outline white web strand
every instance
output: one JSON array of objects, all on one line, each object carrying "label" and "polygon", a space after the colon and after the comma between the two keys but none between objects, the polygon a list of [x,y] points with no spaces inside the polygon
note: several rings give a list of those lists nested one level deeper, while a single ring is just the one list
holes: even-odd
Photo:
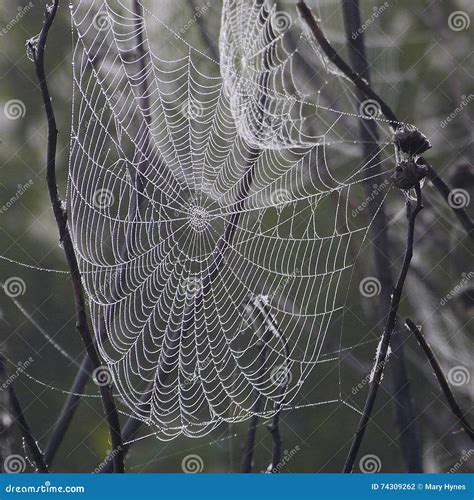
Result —
[{"label": "white web strand", "polygon": [[[333,320],[341,315],[354,261],[367,230],[367,218],[350,216],[363,180],[372,178],[371,170],[353,160],[350,151],[357,133],[357,115],[350,112],[351,87],[327,71],[322,60],[310,62],[320,73],[300,86],[299,62],[312,54],[311,45],[292,18],[282,27],[280,14],[255,1],[224,0],[220,42],[221,64],[211,60],[179,38],[148,9],[142,19],[132,13],[129,1],[74,1],[71,5],[74,46],[74,97],[69,186],[71,231],[91,309],[100,352],[126,405],[135,416],[156,427],[159,438],[167,440],[182,433],[192,437],[206,434],[222,421],[239,422],[252,415],[255,397],[262,398],[261,415],[270,417],[284,400],[285,409],[310,403],[296,400],[306,379],[324,354],[325,339]],[[252,296],[265,295],[271,319],[285,337],[264,334],[266,326],[244,311]],[[215,273],[216,250],[238,211],[235,233]],[[244,177],[250,168],[254,173],[246,201],[236,206]],[[257,366],[263,343],[267,352],[264,367]],[[339,384],[335,386],[332,401],[339,400]],[[143,45],[137,48],[137,34],[143,37]]]}]

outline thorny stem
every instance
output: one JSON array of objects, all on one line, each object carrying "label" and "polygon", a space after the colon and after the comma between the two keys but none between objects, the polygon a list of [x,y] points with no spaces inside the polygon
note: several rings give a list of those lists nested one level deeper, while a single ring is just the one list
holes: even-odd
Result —
[{"label": "thorny stem", "polygon": [[430,364],[439,383],[441,389],[444,394],[453,414],[454,414],[462,425],[464,430],[473,442],[474,440],[474,429],[466,419],[465,414],[460,407],[457,402],[447,380],[437,359],[428,343],[425,339],[420,330],[410,319],[406,319],[406,325],[415,336],[419,345],[423,350]]},{"label": "thorny stem", "polygon": [[407,199],[407,206],[408,228],[406,248],[402,268],[391,298],[390,310],[382,336],[378,353],[375,362],[373,379],[370,384],[369,391],[362,415],[355,434],[343,471],[344,473],[348,473],[352,472],[355,460],[362,442],[366,428],[370,420],[381,381],[383,373],[391,338],[396,325],[398,310],[401,300],[403,289],[413,255],[415,228],[416,217],[422,209],[422,198],[420,184],[415,185],[416,199],[416,206],[413,208],[409,199]]},{"label": "thorny stem", "polygon": [[[99,355],[91,334],[88,323],[80,273],[73,245],[67,223],[67,214],[63,208],[59,197],[56,180],[56,160],[57,138],[58,134],[55,117],[47,82],[44,66],[44,56],[47,37],[58,9],[59,0],[54,0],[53,6],[46,9],[43,25],[36,47],[31,43],[29,47],[33,55],[37,75],[40,87],[48,125],[47,171],[46,175],[50,199],[70,273],[74,293],[76,316],[76,327],[81,337],[86,349],[93,369],[99,368],[101,364]],[[119,419],[112,392],[112,387],[105,385],[100,387],[101,396],[106,420],[108,424],[113,448],[117,451],[113,458],[114,472],[123,472],[124,468],[123,461],[122,444]]]},{"label": "thorny stem", "polygon": [[[299,0],[297,7],[302,19],[309,29],[323,51],[330,61],[353,82],[353,84],[369,98],[378,102],[381,111],[385,116],[395,131],[402,123],[398,119],[396,115],[389,105],[373,90],[369,82],[358,74],[346,63],[332,46],[325,36],[311,10],[306,4],[304,0]],[[450,188],[438,175],[431,166],[423,158],[419,160],[427,166],[427,177],[433,184],[447,202],[449,201]],[[467,214],[463,208],[454,208],[448,203],[454,214],[465,230],[469,238],[474,239],[474,223]]]},{"label": "thorny stem", "polygon": [[[8,386],[8,397],[12,413],[14,420],[18,425],[27,446],[30,451],[33,460],[39,472],[44,473],[48,473],[49,471],[47,464],[27,421],[25,417],[20,403],[16,395],[12,382],[10,382]],[[7,374],[6,375],[5,361],[2,355],[0,358],[0,376],[5,379]]]}]

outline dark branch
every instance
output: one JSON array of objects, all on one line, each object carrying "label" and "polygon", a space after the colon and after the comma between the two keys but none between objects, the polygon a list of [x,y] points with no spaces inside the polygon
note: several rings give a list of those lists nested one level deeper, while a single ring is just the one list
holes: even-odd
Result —
[{"label": "dark branch", "polygon": [[[14,422],[18,424],[26,444],[31,454],[33,460],[39,472],[44,473],[48,473],[49,471],[47,464],[27,421],[25,417],[20,403],[17,397],[13,386],[13,382],[10,382],[8,386],[8,397]],[[0,357],[0,377],[6,379],[6,375],[5,361],[2,355]]]},{"label": "dark branch", "polygon": [[[396,363],[392,364],[392,385],[393,408],[399,430],[401,448],[408,472],[422,472],[422,457],[418,433],[414,423],[416,419],[406,367],[404,349],[400,337],[396,336],[391,340],[392,353],[397,356]],[[391,250],[388,233],[388,224],[384,206],[382,202],[385,195],[382,189],[374,198],[373,179],[368,179],[364,183],[367,198],[374,201],[368,205],[368,216],[372,223],[369,229],[375,263],[376,277],[380,280],[382,292],[378,298],[378,308],[377,323],[387,316],[390,309],[390,292],[394,278],[391,270],[390,261]],[[355,71],[370,84],[370,68],[366,53],[364,32],[360,31],[361,23],[359,0],[342,0],[342,6],[347,43],[351,64]],[[363,162],[374,176],[382,174],[380,155],[378,127],[375,120],[370,120],[360,117],[360,140],[363,152]],[[356,95],[359,102],[365,101],[366,95],[363,90],[357,89]],[[361,34],[355,38],[350,35],[357,32]]]},{"label": "dark branch", "polygon": [[441,367],[431,348],[425,339],[420,330],[410,319],[406,319],[406,325],[415,336],[419,345],[421,346],[432,368],[439,383],[441,389],[446,398],[452,412],[457,418],[472,441],[474,441],[474,430],[467,420],[465,414],[458,404],[445,377]]},{"label": "dark branch", "polygon": [[91,374],[91,370],[89,358],[86,354],[78,371],[78,375],[75,379],[69,391],[69,395],[63,407],[56,423],[45,450],[45,461],[51,466],[59,448],[69,427],[80,400],[82,394],[86,386]]},{"label": "dark branch", "polygon": [[408,233],[405,254],[403,263],[397,283],[393,291],[390,308],[390,312],[384,329],[374,367],[373,381],[370,384],[369,391],[360,421],[357,429],[344,467],[343,472],[347,473],[351,472],[365,433],[366,428],[370,420],[381,381],[386,362],[389,345],[396,325],[398,311],[402,296],[403,289],[413,255],[415,228],[416,217],[423,208],[422,203],[421,189],[418,183],[415,187],[417,201],[415,207],[413,208],[409,199],[407,199]]},{"label": "dark branch", "polygon": [[[93,370],[101,366],[100,359],[90,331],[87,319],[86,309],[79,268],[67,223],[67,214],[63,208],[59,197],[56,178],[56,160],[57,138],[58,134],[55,117],[44,68],[44,56],[47,37],[58,9],[59,0],[54,0],[52,7],[48,7],[46,11],[42,29],[40,33],[37,45],[30,44],[29,46],[34,58],[35,66],[47,118],[48,128],[47,171],[47,182],[50,199],[69,269],[74,293],[76,316],[76,327],[81,337],[87,351]],[[100,391],[106,419],[109,427],[112,445],[117,452],[114,457],[114,472],[123,472],[123,455],[120,451],[122,447],[119,418],[114,401],[111,386],[101,386]]]},{"label": "dark branch", "polygon": [[303,20],[330,61],[353,82],[356,87],[363,91],[366,96],[377,101],[380,105],[382,111],[389,121],[393,129],[396,129],[400,124],[392,110],[372,88],[367,80],[355,72],[339,55],[329,42],[320,28],[312,12],[303,0],[300,0],[296,6]]},{"label": "dark branch", "polygon": [[[297,5],[298,10],[304,22],[308,27],[315,39],[330,61],[353,82],[353,84],[369,98],[377,101],[382,112],[385,116],[394,130],[403,124],[398,119],[396,115],[391,108],[371,87],[369,82],[358,74],[346,63],[332,46],[325,36],[312,12],[306,4],[304,0],[300,0]],[[430,165],[423,159],[420,160],[428,167],[427,176],[446,201],[451,191],[447,185],[441,179]],[[470,238],[474,240],[474,224],[463,208],[454,208],[448,203],[450,207]]]}]

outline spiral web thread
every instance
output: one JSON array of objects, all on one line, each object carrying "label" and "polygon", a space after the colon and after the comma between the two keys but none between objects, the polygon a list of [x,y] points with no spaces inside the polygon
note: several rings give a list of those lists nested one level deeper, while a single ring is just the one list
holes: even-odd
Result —
[{"label": "spiral web thread", "polygon": [[[145,3],[143,17],[135,14],[128,0],[114,2],[77,0],[70,3],[74,44],[73,64],[74,96],[68,198],[71,230],[90,306],[100,352],[124,403],[133,415],[150,425],[161,440],[179,435],[204,436],[223,421],[240,422],[254,414],[255,400],[261,400],[259,415],[269,417],[278,410],[337,401],[344,403],[337,357],[343,349],[338,335],[353,266],[370,223],[364,209],[361,183],[369,178],[376,188],[384,182],[360,161],[356,141],[359,119],[350,84],[336,74],[324,58],[315,54],[314,47],[296,19],[260,1],[224,0],[219,48],[221,60],[215,62],[181,38]],[[302,390],[307,377],[325,378],[330,370],[337,378],[325,384],[324,395]],[[380,121],[381,148],[390,143],[386,123]]]}]

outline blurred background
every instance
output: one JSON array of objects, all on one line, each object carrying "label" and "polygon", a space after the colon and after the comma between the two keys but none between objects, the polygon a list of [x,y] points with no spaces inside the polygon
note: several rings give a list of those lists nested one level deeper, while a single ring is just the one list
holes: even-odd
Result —
[{"label": "blurred background", "polygon": [[[73,297],[45,183],[46,124],[32,61],[27,54],[25,43],[40,31],[45,2],[10,0],[0,4],[0,281],[10,292],[0,294],[0,348],[5,357],[9,383],[13,383],[38,442],[44,447],[74,378],[84,351],[75,328]],[[474,7],[471,0],[387,1],[361,0],[365,39],[374,88],[388,101],[402,121],[413,123],[428,136],[434,148],[426,155],[438,171],[462,195],[464,205],[472,216],[474,130],[473,123],[474,104],[473,53]],[[462,407],[468,409],[473,421],[473,342],[474,286],[473,249],[448,207],[428,183],[423,189],[425,208],[418,219],[416,251],[403,299],[401,318],[412,317],[434,349]],[[329,403],[284,412],[281,427],[285,456],[280,472],[340,472],[359,416],[351,407],[361,408],[366,395],[367,379],[381,330],[374,298],[361,295],[358,285],[363,278],[374,274],[368,241],[357,263],[353,287],[346,303],[350,314],[345,320],[348,346],[369,338],[333,369],[344,371],[344,400],[349,404]],[[420,439],[423,464],[425,472],[474,472],[473,445],[456,423],[445,402],[430,367],[413,338],[400,326],[396,334],[401,338],[416,420],[411,425]],[[128,472],[181,472],[183,458],[196,453],[202,460],[204,472],[239,471],[248,423],[221,426],[204,439],[178,438],[166,443],[158,440],[145,428],[127,456]],[[71,118],[71,29],[67,1],[62,3],[47,45],[46,67],[59,130],[57,166],[59,190],[64,198],[66,192]],[[90,383],[52,469],[59,472],[93,472],[110,448],[107,425],[103,422],[96,385]],[[213,1],[211,6],[201,0],[155,1],[145,2],[192,45],[213,56],[219,36],[221,1]],[[393,361],[388,364],[380,395],[360,456],[375,455],[381,472],[399,472],[407,469],[399,448],[400,430],[394,419],[393,394],[390,384]],[[392,272],[395,276],[401,264],[406,231],[403,196],[392,191],[383,204],[388,217]],[[342,17],[338,0],[307,0],[318,12],[326,37],[347,57]],[[9,452],[26,456],[16,427],[10,426],[4,390],[0,392],[3,440]],[[265,421],[259,420],[254,471],[265,471],[271,459],[271,438]],[[340,378],[316,371],[307,385],[319,394],[310,401],[329,401]],[[280,1],[277,7],[295,17],[295,2]],[[69,361],[44,336],[52,337],[68,354]]]}]

